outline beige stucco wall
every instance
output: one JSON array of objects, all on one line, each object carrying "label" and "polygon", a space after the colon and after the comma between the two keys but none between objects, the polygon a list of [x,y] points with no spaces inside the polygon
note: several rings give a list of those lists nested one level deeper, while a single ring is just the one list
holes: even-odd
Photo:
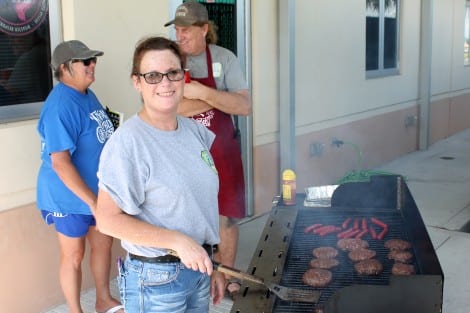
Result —
[{"label": "beige stucco wall", "polygon": [[[362,169],[373,168],[393,158],[417,149],[418,145],[418,124],[407,128],[404,121],[411,116],[418,116],[420,27],[420,1],[402,1],[401,13],[400,54],[400,75],[373,79],[365,79],[365,28],[364,13],[365,1],[353,0],[341,4],[341,9],[335,1],[318,1],[300,0],[295,2],[295,68],[296,166],[298,177],[298,189],[301,193],[305,186],[333,183],[348,171],[357,169],[357,154],[351,146],[335,149],[330,146],[333,137],[358,145],[363,154]],[[278,39],[273,33],[278,29],[277,19],[269,14],[279,14],[276,3],[265,1],[252,3],[253,13],[252,24],[253,54],[254,152],[255,200],[255,215],[270,210],[271,199],[279,192],[279,130],[279,110],[275,103],[279,101],[279,88],[277,75]],[[470,67],[463,67],[464,0],[434,1],[433,20],[433,38],[429,144],[433,143],[470,126],[468,115],[470,99]],[[311,157],[309,148],[312,143],[323,145],[323,155]]]},{"label": "beige stucco wall", "polygon": [[36,173],[40,163],[39,157],[40,145],[38,138],[35,134],[36,120],[7,124],[0,124],[0,143],[3,153],[0,154],[0,211],[33,202],[35,198]]},{"label": "beige stucco wall", "polygon": [[[0,142],[3,152],[0,156],[0,224],[2,231],[0,242],[0,257],[4,265],[0,271],[0,294],[1,312],[29,313],[34,312],[41,312],[64,301],[59,285],[58,274],[59,251],[56,235],[53,229],[44,224],[34,203],[35,199],[36,176],[40,163],[39,157],[40,145],[36,130],[37,119],[23,122],[7,124],[0,124]],[[167,1],[139,1],[137,6],[136,2],[122,1],[62,0],[64,40],[77,39],[84,41],[90,48],[102,50],[106,53],[99,59],[96,74],[96,82],[91,86],[103,104],[125,113],[127,117],[136,112],[140,106],[140,100],[130,83],[129,73],[133,49],[137,40],[146,35],[155,34],[165,35],[167,30],[162,26],[169,18]],[[93,286],[88,262],[83,262],[83,289]],[[113,260],[123,252],[116,241],[113,251]],[[112,275],[117,275],[114,265]]]},{"label": "beige stucco wall", "polygon": [[278,41],[278,20],[277,1],[267,0],[257,0],[252,2],[252,17],[251,21],[252,34],[252,85],[253,121],[254,144],[255,146],[275,141],[277,140],[277,134],[279,130],[279,97],[278,86],[279,82],[278,77],[279,72],[278,63],[279,54]]},{"label": "beige stucco wall", "polygon": [[63,6],[63,17],[64,39],[81,39],[90,47],[104,51],[104,56],[100,58],[96,71],[96,81],[91,87],[99,97],[101,102],[109,107],[125,113],[126,118],[135,113],[140,107],[140,100],[131,83],[130,75],[132,60],[132,54],[137,41],[148,35],[168,35],[168,29],[162,25],[169,20],[169,2],[165,1],[140,0],[136,2],[122,1],[62,0]]},{"label": "beige stucco wall", "polygon": [[[121,1],[61,0],[63,15],[63,40],[80,39],[93,49],[98,49],[105,52],[104,56],[99,59],[96,71],[96,82],[91,86],[103,104],[122,112],[128,117],[136,112],[140,107],[140,99],[130,83],[130,72],[133,50],[137,41],[145,36],[158,34],[167,36],[169,30],[162,25],[169,19],[169,6],[167,1],[140,0],[137,5],[132,5],[127,1]],[[39,139],[36,132],[37,119],[18,123],[0,124],[0,141],[4,147],[8,147],[8,153],[0,154],[0,170],[2,177],[0,184],[0,211],[30,203],[35,201],[36,173],[40,163],[39,156]]]},{"label": "beige stucco wall", "polygon": [[[390,105],[408,102],[411,106],[417,97],[417,76],[419,43],[416,39],[419,33],[419,14],[404,14],[402,18],[403,32],[401,38],[401,58],[403,62],[400,75],[377,79],[365,79],[365,1],[357,0],[344,2],[340,11],[335,1],[315,1],[303,0],[296,2],[295,30],[309,30],[305,31],[296,31],[296,73],[295,77],[296,87],[296,124],[298,128],[297,134],[303,134],[336,124],[342,124],[380,114],[389,110]],[[419,12],[419,1],[403,1],[403,12]],[[323,123],[330,120],[330,125]],[[318,127],[319,122],[322,126]]]},{"label": "beige stucco wall", "polygon": [[[60,288],[58,272],[60,255],[56,232],[50,227],[46,227],[35,206],[31,204],[6,211],[0,212],[0,227],[2,235],[0,239],[0,256],[2,263],[0,270],[0,294],[1,312],[22,313],[42,312],[49,307],[65,302]],[[83,290],[92,287],[93,283],[88,261],[84,261],[82,266],[83,274]],[[113,248],[112,261],[123,254],[119,242],[115,240]],[[111,274],[113,278],[117,275],[116,265],[113,264]],[[89,251],[87,247],[85,260],[89,260]]]}]

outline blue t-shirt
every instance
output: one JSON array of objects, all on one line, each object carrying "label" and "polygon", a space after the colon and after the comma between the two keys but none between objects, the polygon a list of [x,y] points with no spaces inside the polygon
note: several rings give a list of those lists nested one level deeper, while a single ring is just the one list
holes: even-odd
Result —
[{"label": "blue t-shirt", "polygon": [[96,96],[90,89],[84,94],[60,82],[54,88],[47,98],[41,112],[37,128],[41,139],[41,156],[42,164],[39,171],[37,185],[37,206],[42,210],[65,213],[82,214],[91,214],[90,208],[67,187],[58,176],[52,167],[50,153],[69,150],[73,164],[87,185],[93,192],[97,193],[98,185],[97,173],[100,154],[106,141],[114,131],[113,125]]}]

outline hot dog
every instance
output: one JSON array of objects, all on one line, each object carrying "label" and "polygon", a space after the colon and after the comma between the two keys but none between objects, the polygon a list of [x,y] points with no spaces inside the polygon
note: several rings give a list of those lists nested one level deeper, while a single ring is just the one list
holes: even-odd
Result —
[{"label": "hot dog", "polygon": [[332,225],[323,225],[325,226],[321,226],[314,229],[313,232],[315,234],[319,234],[325,231],[326,230],[331,229],[331,227],[336,227]]},{"label": "hot dog", "polygon": [[351,222],[352,218],[350,217],[346,219],[342,224],[342,228],[345,229],[347,228],[349,223]]},{"label": "hot dog", "polygon": [[388,227],[386,227],[388,226],[384,227],[382,231],[377,235],[377,239],[382,240],[388,231]]},{"label": "hot dog", "polygon": [[378,219],[374,217],[371,217],[371,222],[378,226],[381,226],[379,227],[384,228],[388,227],[387,224],[386,224]]},{"label": "hot dog", "polygon": [[354,231],[354,227],[353,229],[352,227],[348,229],[337,234],[337,238],[344,238],[344,236],[348,234],[353,231]]},{"label": "hot dog", "polygon": [[373,226],[370,226],[370,232],[372,239],[377,239],[377,234]]},{"label": "hot dog", "polygon": [[358,234],[361,230],[359,229],[352,229],[352,231],[344,235],[343,234],[343,238],[351,238]]},{"label": "hot dog", "polygon": [[354,228],[355,229],[359,229],[359,218],[355,218],[354,223],[353,229]]},{"label": "hot dog", "polygon": [[322,230],[319,234],[321,236],[325,236],[325,235],[340,231],[341,229],[342,228],[335,226],[331,225]]},{"label": "hot dog", "polygon": [[357,239],[361,239],[364,235],[368,233],[368,229],[362,229],[364,230],[360,230],[360,232],[355,235],[356,240]]},{"label": "hot dog", "polygon": [[309,226],[308,226],[304,229],[304,233],[308,233],[311,232],[317,228],[321,226],[322,226],[322,224],[316,223],[317,224],[313,224]]}]

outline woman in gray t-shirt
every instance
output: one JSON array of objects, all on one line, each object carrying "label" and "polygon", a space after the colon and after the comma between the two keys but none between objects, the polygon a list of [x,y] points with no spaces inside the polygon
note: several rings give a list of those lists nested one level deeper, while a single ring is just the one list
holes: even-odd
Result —
[{"label": "woman in gray t-shirt", "polygon": [[[208,312],[211,295],[215,304],[220,302],[224,293],[224,276],[214,271],[209,255],[212,251],[211,247],[219,242],[217,197],[219,183],[217,171],[209,150],[216,136],[202,125],[190,119],[176,115],[177,107],[183,96],[184,80],[184,63],[178,47],[174,42],[162,37],[151,37],[140,42],[135,50],[131,77],[135,88],[141,95],[143,102],[142,109],[117,129],[108,141],[102,152],[98,174],[99,182],[98,206],[96,218],[100,231],[121,239],[123,248],[128,252],[127,258],[119,264],[119,284],[126,312]],[[210,283],[215,285],[210,295]]]}]

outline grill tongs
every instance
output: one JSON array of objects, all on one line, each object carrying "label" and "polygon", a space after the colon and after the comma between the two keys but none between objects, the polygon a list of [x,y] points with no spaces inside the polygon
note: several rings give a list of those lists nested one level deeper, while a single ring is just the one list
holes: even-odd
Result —
[{"label": "grill tongs", "polygon": [[[243,272],[237,269],[232,268],[221,264],[213,260],[212,261],[214,269],[215,270],[243,280],[249,281],[256,284],[263,285],[282,300],[287,301],[301,302],[316,303],[320,296],[320,292],[311,290],[305,290],[294,288],[286,287],[270,282],[265,281],[263,278]],[[169,249],[168,252],[170,254],[178,257],[176,251]]]},{"label": "grill tongs", "polygon": [[282,300],[286,301],[303,302],[313,303],[317,302],[320,296],[320,292],[312,290],[305,290],[294,288],[287,287],[283,286],[270,282],[264,280],[263,278],[246,273],[241,271],[221,264],[217,262],[213,261],[214,269],[218,271],[240,279],[252,282],[256,284],[263,285]]}]

